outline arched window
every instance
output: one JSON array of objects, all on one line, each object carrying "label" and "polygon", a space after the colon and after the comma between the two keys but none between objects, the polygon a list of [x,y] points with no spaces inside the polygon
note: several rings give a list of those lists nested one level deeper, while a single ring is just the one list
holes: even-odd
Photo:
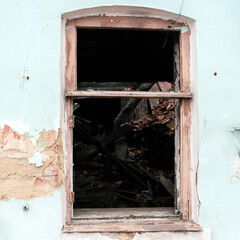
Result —
[{"label": "arched window", "polygon": [[114,6],[81,10],[63,15],[63,21],[65,32],[65,100],[64,109],[65,123],[67,127],[66,136],[67,163],[66,168],[66,201],[67,207],[65,232],[116,231],[198,231],[202,229],[192,220],[192,191],[190,171],[191,167],[191,107],[192,95],[190,85],[190,29],[188,23],[193,20],[186,18],[182,18],[187,22],[177,21],[177,15],[154,9]]}]

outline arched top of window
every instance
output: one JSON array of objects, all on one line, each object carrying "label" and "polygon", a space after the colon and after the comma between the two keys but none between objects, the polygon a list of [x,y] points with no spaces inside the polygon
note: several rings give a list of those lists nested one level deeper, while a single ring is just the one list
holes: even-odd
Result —
[{"label": "arched top of window", "polygon": [[150,8],[143,7],[131,6],[113,5],[115,6],[104,6],[82,9],[77,10],[70,12],[69,12],[62,14],[62,19],[68,20],[73,19],[85,17],[96,16],[115,16],[134,17],[138,17],[159,18],[164,20],[168,20],[183,23],[190,24],[194,22],[194,19],[175,13],[170,12],[158,9]]}]

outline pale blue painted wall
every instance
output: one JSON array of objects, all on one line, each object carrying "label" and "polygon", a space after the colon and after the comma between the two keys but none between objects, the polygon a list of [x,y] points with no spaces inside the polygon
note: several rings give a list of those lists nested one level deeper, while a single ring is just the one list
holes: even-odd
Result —
[{"label": "pale blue painted wall", "polygon": [[[232,173],[232,165],[234,161],[238,167],[238,153],[239,143],[230,131],[231,127],[240,124],[240,79],[239,75],[240,63],[240,32],[237,27],[240,22],[240,0],[225,1],[221,0],[200,0],[185,0],[182,9],[182,14],[197,20],[197,54],[199,105],[199,197],[201,202],[200,219],[202,226],[212,228],[212,240],[236,240],[240,239],[239,225],[240,221],[240,187],[239,178],[235,178],[235,182],[231,183]],[[1,108],[0,115],[0,121],[21,121],[29,128],[32,134],[44,128],[49,129],[56,129],[60,115],[60,50],[61,28],[61,14],[67,12],[83,8],[107,5],[129,5],[156,8],[172,12],[179,13],[182,0],[148,1],[144,0],[132,1],[115,1],[111,0],[99,1],[95,0],[83,1],[71,0],[33,1],[0,0],[0,7],[0,76],[1,80],[0,95]],[[21,211],[25,201],[10,200],[6,202],[0,202],[0,239],[9,240],[38,239],[51,240],[60,239],[61,219],[61,199],[60,192],[56,191],[54,197],[42,198],[26,202],[31,207],[28,213]],[[22,81],[23,76],[30,76],[29,80]],[[212,75],[217,71],[217,76]]]},{"label": "pale blue painted wall", "polygon": [[[3,240],[57,240],[61,239],[61,198],[61,191],[56,191],[52,197],[39,198],[34,200],[27,201],[23,201],[17,200],[12,199],[7,202],[0,202],[0,239]],[[29,210],[24,212],[23,208],[27,206]]]}]

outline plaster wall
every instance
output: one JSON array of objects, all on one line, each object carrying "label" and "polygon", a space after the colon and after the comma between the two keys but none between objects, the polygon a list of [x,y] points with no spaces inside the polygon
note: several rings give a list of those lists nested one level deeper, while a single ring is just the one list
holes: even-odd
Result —
[{"label": "plaster wall", "polygon": [[[0,119],[0,227],[0,239],[9,240],[43,239],[47,240],[74,239],[174,239],[201,239],[208,240],[212,234],[212,240],[235,240],[240,239],[240,233],[238,229],[240,218],[240,193],[239,189],[240,169],[239,149],[240,145],[240,113],[239,109],[240,95],[240,86],[238,72],[240,65],[240,51],[239,42],[240,34],[235,25],[240,22],[240,2],[236,0],[225,1],[219,0],[186,1],[176,0],[162,1],[99,0],[81,1],[73,0],[33,1],[1,0],[0,5],[0,27],[1,31],[0,46],[0,74],[1,78],[0,99],[1,104]],[[191,66],[191,74],[195,75],[197,80],[192,83],[198,91],[194,92],[198,105],[198,123],[193,130],[198,129],[198,144],[194,151],[199,152],[198,180],[199,220],[204,231],[200,233],[170,233],[120,234],[62,234],[62,203],[65,197],[62,188],[64,151],[62,147],[60,132],[61,102],[61,78],[63,63],[61,57],[61,41],[63,34],[61,27],[61,14],[84,8],[111,5],[128,5],[160,9],[178,14],[181,10],[181,14],[196,20],[196,43],[194,47],[197,54],[191,57],[193,61],[197,62],[197,66]]]}]

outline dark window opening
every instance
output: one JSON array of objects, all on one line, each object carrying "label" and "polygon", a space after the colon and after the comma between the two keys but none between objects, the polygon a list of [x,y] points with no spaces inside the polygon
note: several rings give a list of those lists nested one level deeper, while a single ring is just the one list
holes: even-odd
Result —
[{"label": "dark window opening", "polygon": [[77,68],[78,90],[92,89],[97,90],[109,90],[138,89],[139,83],[150,82],[167,82],[174,85],[174,76],[173,72],[174,66],[173,62],[174,50],[174,42],[179,36],[179,32],[173,31],[142,30],[124,29],[89,29],[81,28],[77,30]]},{"label": "dark window opening", "polygon": [[[85,98],[81,97],[74,99],[73,108],[75,119],[75,126],[73,130],[73,186],[75,194],[74,208],[123,208],[146,207],[174,207],[174,160],[175,148],[174,144],[175,128],[175,100],[171,99],[103,98]],[[77,43],[77,64],[78,90],[107,90],[166,91],[174,90],[175,85],[174,66],[174,44],[179,36],[178,32],[124,29],[82,29],[78,30]]]}]

